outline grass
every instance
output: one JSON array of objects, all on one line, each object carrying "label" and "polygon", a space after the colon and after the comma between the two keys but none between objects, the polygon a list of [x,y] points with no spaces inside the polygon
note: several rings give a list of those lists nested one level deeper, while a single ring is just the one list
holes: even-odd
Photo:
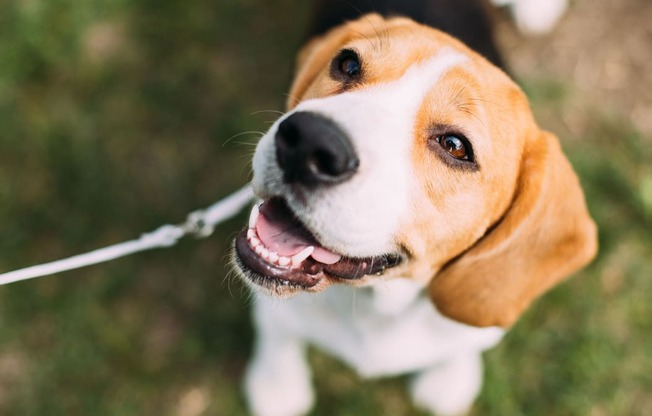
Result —
[{"label": "grass", "polygon": [[[209,204],[246,182],[256,133],[238,136],[241,132],[264,131],[277,115],[259,110],[282,110],[295,52],[304,29],[296,16],[305,16],[307,6],[286,0],[237,2],[125,0],[31,0],[0,2],[0,271],[58,258],[128,239],[164,223],[181,221],[187,212]],[[225,279],[225,257],[232,237],[245,219],[241,216],[223,225],[208,241],[183,241],[177,248],[148,253],[54,277],[7,286],[0,289],[0,415],[237,415],[246,413],[239,385],[252,341],[247,295],[240,286]],[[523,318],[500,346],[487,354],[487,382],[473,413],[477,415],[652,415],[652,278],[652,155],[649,137],[643,137],[614,114],[606,113],[561,80],[522,79],[541,124],[558,133],[583,182],[591,210],[600,226],[601,255],[590,267],[544,297]],[[313,350],[311,357],[317,376],[319,404],[313,415],[416,415],[404,391],[405,379],[362,381],[337,361]]]}]

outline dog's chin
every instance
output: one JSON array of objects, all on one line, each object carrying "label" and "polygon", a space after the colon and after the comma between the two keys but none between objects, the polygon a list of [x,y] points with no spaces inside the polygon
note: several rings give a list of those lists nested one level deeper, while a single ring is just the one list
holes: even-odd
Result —
[{"label": "dog's chin", "polygon": [[268,294],[281,297],[288,297],[300,292],[319,292],[333,283],[343,282],[355,285],[363,284],[367,276],[380,275],[400,264],[403,257],[398,253],[385,253],[364,257],[347,256],[346,253],[337,253],[321,245],[314,236],[294,214],[282,198],[272,198],[253,208],[248,227],[235,238],[234,263],[239,274],[249,286]]}]

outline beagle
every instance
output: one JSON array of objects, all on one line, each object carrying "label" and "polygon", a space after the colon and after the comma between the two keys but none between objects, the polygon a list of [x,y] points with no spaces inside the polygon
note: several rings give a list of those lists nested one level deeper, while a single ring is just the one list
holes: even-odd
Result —
[{"label": "beagle", "polygon": [[242,280],[254,289],[256,299],[253,310],[257,342],[244,382],[251,412],[263,416],[305,414],[315,401],[304,351],[307,345],[316,346],[346,362],[363,377],[411,374],[410,394],[416,406],[438,415],[456,415],[469,409],[480,389],[482,378],[481,352],[494,346],[536,297],[589,262],[597,252],[596,227],[588,213],[580,185],[555,136],[537,127],[524,93],[503,71],[450,35],[403,17],[386,18],[371,13],[332,29],[310,41],[299,54],[296,76],[289,92],[288,110],[259,141],[253,160],[253,187],[260,202],[253,207],[247,228],[235,239],[234,262]]}]

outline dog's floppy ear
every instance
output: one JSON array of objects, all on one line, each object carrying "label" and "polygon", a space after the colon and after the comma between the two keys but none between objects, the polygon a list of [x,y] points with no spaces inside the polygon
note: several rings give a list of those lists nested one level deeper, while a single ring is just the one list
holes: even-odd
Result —
[{"label": "dog's floppy ear", "polygon": [[596,227],[588,213],[578,179],[562,152],[556,136],[545,132],[537,132],[526,144],[516,191],[513,201],[503,218],[472,247],[449,263],[430,281],[429,294],[440,312],[452,319],[475,326],[511,326],[534,299],[562,279],[586,264],[594,257],[597,249]]}]

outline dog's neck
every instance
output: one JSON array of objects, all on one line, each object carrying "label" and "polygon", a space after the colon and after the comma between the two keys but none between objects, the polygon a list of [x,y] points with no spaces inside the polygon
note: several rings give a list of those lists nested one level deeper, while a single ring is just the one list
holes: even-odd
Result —
[{"label": "dog's neck", "polygon": [[374,307],[379,313],[389,316],[395,316],[400,314],[412,305],[420,297],[424,294],[425,284],[406,278],[392,278],[394,279],[380,280],[380,279],[369,284],[368,288],[373,298],[373,303]]}]

